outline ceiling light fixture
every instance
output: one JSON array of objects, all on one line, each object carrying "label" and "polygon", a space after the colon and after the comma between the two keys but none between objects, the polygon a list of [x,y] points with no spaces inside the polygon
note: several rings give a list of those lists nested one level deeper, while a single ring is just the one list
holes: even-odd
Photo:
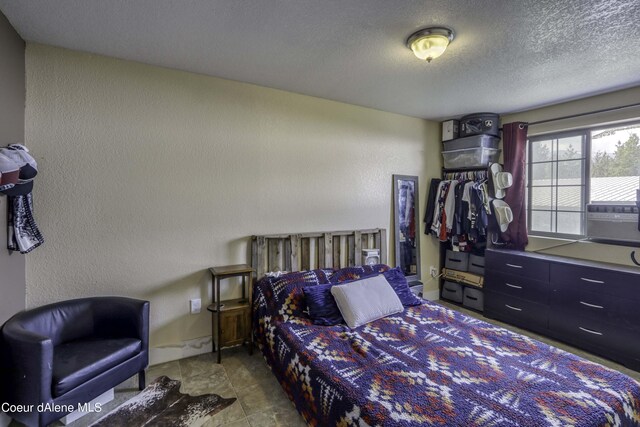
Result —
[{"label": "ceiling light fixture", "polygon": [[412,50],[415,56],[420,59],[428,62],[442,55],[450,43],[454,38],[454,31],[445,27],[427,27],[414,33],[407,39],[406,44],[408,48]]}]

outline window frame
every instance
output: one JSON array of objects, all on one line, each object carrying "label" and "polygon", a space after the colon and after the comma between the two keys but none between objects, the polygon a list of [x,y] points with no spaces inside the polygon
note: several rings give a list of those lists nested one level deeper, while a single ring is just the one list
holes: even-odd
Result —
[{"label": "window frame", "polygon": [[[625,127],[640,127],[640,117],[615,123],[603,124],[596,124],[569,130],[562,130],[535,135],[527,138],[526,159],[526,174],[525,197],[527,204],[526,208],[527,216],[527,231],[530,236],[537,237],[548,237],[552,238],[576,240],[587,238],[586,221],[586,205],[591,203],[591,172],[592,150],[592,140],[591,135],[593,131],[598,130],[605,131],[611,129]],[[532,142],[551,139],[558,139],[563,137],[583,135],[584,139],[585,161],[582,169],[583,193],[582,197],[584,201],[583,212],[581,219],[581,228],[582,234],[570,234],[553,232],[535,231],[531,230],[532,213],[531,203],[532,199],[531,182],[533,163],[531,162],[532,150]],[[550,162],[557,164],[557,159]],[[557,217],[556,219],[556,230],[557,228]]]},{"label": "window frame", "polygon": [[[589,203],[588,198],[590,194],[590,172],[591,138],[591,128],[582,128],[573,130],[553,132],[532,136],[527,139],[527,155],[526,162],[527,166],[526,177],[527,223],[527,230],[529,235],[533,236],[558,238],[563,239],[582,239],[586,237],[586,205]],[[553,232],[537,231],[532,231],[531,227],[532,223],[532,199],[533,195],[532,186],[532,172],[534,163],[531,161],[532,157],[533,146],[532,142],[548,140],[556,141],[560,139],[575,136],[582,136],[582,158],[573,160],[583,160],[581,168],[581,198],[584,203],[580,210],[580,234],[573,234]],[[556,147],[552,147],[552,160],[545,162],[537,162],[534,164],[549,163],[555,168],[555,180],[558,181],[558,163],[572,160],[565,160],[553,159],[553,151]],[[557,210],[558,187],[557,183],[549,186],[554,188],[556,205],[554,209],[549,210],[550,214],[555,212],[555,228],[557,231],[557,212],[566,212]],[[575,211],[565,211],[568,212],[577,212]]]}]

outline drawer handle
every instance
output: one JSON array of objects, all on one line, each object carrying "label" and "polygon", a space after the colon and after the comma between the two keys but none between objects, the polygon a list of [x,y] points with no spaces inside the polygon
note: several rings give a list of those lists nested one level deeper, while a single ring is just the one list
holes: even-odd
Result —
[{"label": "drawer handle", "polygon": [[506,286],[518,289],[522,289],[522,286],[515,285],[508,283],[505,282],[505,284]]},{"label": "drawer handle", "polygon": [[587,282],[600,284],[604,284],[604,281],[597,280],[581,277],[580,279]]},{"label": "drawer handle", "polygon": [[476,301],[479,299],[476,297],[468,296],[468,295],[465,297],[474,301]]},{"label": "drawer handle", "polygon": [[579,325],[579,329],[585,332],[596,335],[602,336],[604,334],[600,332],[599,332],[584,328],[580,326]]},{"label": "drawer handle", "polygon": [[483,268],[485,266],[480,264],[471,263],[471,265],[475,267],[479,267]]},{"label": "drawer handle", "polygon": [[458,290],[456,289],[451,289],[444,287],[444,289],[450,292],[458,292]]},{"label": "drawer handle", "polygon": [[585,301],[580,301],[580,305],[581,304],[588,307],[600,309],[602,309],[605,307],[597,305],[584,302]]},{"label": "drawer handle", "polygon": [[519,269],[524,268],[520,265],[518,265],[507,263],[506,264],[506,265],[513,268],[517,268]]},{"label": "drawer handle", "polygon": [[522,311],[522,309],[520,308],[514,307],[507,304],[505,304],[506,307],[512,310],[517,311]]}]

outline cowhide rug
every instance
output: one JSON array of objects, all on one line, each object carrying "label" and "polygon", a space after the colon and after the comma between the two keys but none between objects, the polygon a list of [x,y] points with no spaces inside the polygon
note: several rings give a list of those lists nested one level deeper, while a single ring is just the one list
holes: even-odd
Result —
[{"label": "cowhide rug", "polygon": [[151,383],[141,392],[95,422],[91,427],[117,427],[160,426],[183,427],[197,427],[203,424],[207,416],[215,414],[235,402],[236,398],[223,398],[215,394],[207,394],[196,396],[184,394],[179,391],[182,382],[176,380],[172,380],[166,376],[161,376]]}]

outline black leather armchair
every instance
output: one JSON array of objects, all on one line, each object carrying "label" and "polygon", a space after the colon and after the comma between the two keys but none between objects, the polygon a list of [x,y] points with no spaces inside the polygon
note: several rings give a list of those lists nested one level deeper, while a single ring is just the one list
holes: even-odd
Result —
[{"label": "black leather armchair", "polygon": [[[144,389],[144,370],[148,364],[149,302],[121,297],[94,297],[60,302],[21,312],[7,321],[2,328],[2,365],[4,373],[0,381],[3,393],[1,401],[11,405],[20,405],[33,410],[8,412],[12,418],[30,426],[44,426],[62,417],[72,411],[65,410],[88,402],[134,375],[139,374],[139,388]],[[40,403],[50,410],[38,411]]]}]

